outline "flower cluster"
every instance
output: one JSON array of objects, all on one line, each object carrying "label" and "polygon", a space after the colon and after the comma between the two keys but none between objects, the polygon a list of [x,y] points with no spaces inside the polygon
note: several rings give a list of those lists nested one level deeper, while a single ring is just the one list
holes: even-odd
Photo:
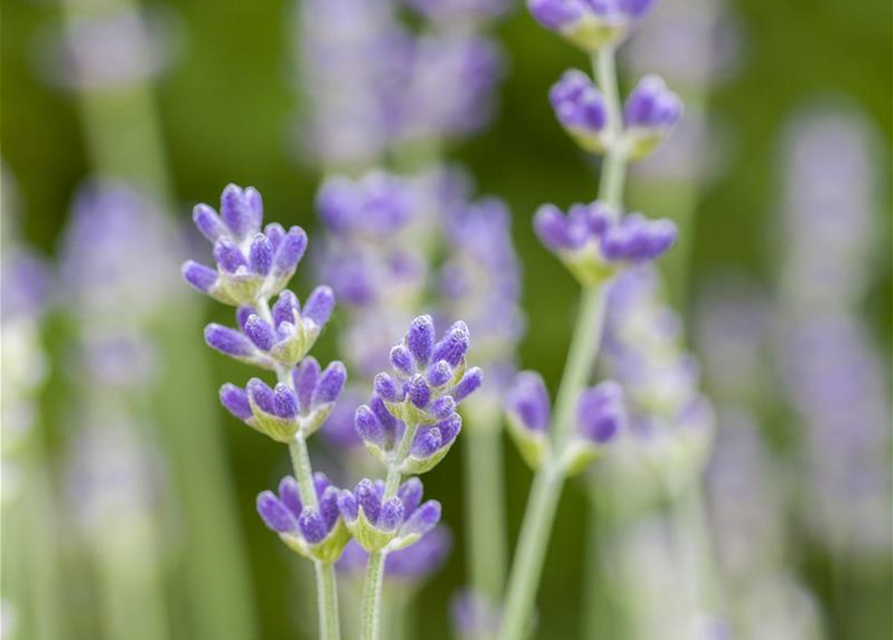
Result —
[{"label": "flower cluster", "polygon": [[341,362],[333,362],[322,372],[316,358],[308,356],[291,373],[292,381],[285,383],[279,383],[272,389],[260,379],[252,378],[243,389],[227,382],[220,390],[221,403],[235,416],[256,430],[280,442],[289,443],[298,432],[304,437],[311,435],[320,428],[332,410],[344,386],[346,379],[346,370]]},{"label": "flower cluster", "polygon": [[342,516],[354,538],[363,549],[370,553],[383,550],[390,552],[408,547],[421,539],[439,523],[441,514],[441,504],[433,499],[422,503],[423,486],[418,478],[413,477],[403,483],[392,497],[385,497],[385,485],[384,481],[361,480],[353,492],[344,489],[339,496],[337,504]]},{"label": "flower cluster", "polygon": [[636,24],[651,8],[654,0],[529,0],[530,10],[536,20],[545,27],[560,34],[568,40],[588,52],[593,53],[607,45],[615,45],[627,37]]},{"label": "flower cluster", "polygon": [[313,491],[316,498],[316,505],[303,503],[300,483],[289,475],[282,479],[278,488],[278,495],[270,491],[264,491],[257,497],[257,510],[266,525],[279,534],[284,543],[296,552],[306,557],[326,562],[337,561],[349,539],[349,534],[340,516],[338,504],[340,492],[323,473],[316,473],[313,477]]},{"label": "flower cluster", "polygon": [[[382,372],[375,379],[375,391],[369,404],[359,407],[356,414],[356,429],[369,451],[382,462],[404,474],[424,473],[434,467],[448,452],[461,428],[461,418],[456,411],[457,406],[482,384],[482,372],[479,367],[467,368],[465,358],[470,343],[468,329],[464,322],[456,322],[437,342],[433,320],[430,316],[420,316],[413,321],[402,343],[393,348],[390,355],[394,375]],[[411,425],[411,440],[407,440],[407,428]]]},{"label": "flower cluster", "polygon": [[[606,381],[580,392],[576,406],[576,437],[568,449],[560,453],[562,466],[571,473],[581,470],[596,457],[609,442],[623,429],[626,419],[622,388],[613,381]],[[549,435],[551,420],[551,402],[542,377],[537,372],[525,371],[518,374],[514,384],[506,395],[505,406],[510,432],[522,455],[531,467],[536,468],[553,455]]]},{"label": "flower cluster", "polygon": [[223,190],[219,214],[206,204],[199,204],[194,208],[193,219],[200,232],[212,243],[216,269],[189,260],[183,267],[183,276],[191,286],[223,303],[234,306],[256,304],[258,300],[275,296],[283,290],[293,275],[307,247],[307,235],[300,227],[294,226],[287,231],[277,223],[268,224],[261,233],[263,206],[260,194],[252,186],[244,190],[231,183]]},{"label": "flower cluster", "polygon": [[682,116],[682,104],[678,96],[669,90],[663,80],[657,76],[651,75],[644,77],[629,95],[624,107],[623,126],[620,139],[614,139],[614,131],[610,125],[608,109],[603,95],[588,75],[579,70],[572,69],[565,72],[561,79],[552,87],[549,97],[558,121],[581,148],[592,153],[601,153],[614,145],[618,146],[625,157],[634,160],[646,157],[668,136]]},{"label": "flower cluster", "polygon": [[537,211],[534,221],[535,230],[543,243],[555,253],[583,285],[599,284],[614,275],[624,266],[639,264],[656,259],[673,245],[677,236],[675,224],[667,219],[651,221],[637,212],[619,217],[607,207],[598,201],[587,205],[579,204],[573,205],[565,216],[556,206],[550,204],[544,205]]}]

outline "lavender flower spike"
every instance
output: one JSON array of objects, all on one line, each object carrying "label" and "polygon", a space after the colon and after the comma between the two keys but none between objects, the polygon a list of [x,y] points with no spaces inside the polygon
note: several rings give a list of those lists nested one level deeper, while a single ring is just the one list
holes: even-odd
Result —
[{"label": "lavender flower spike", "polygon": [[[462,321],[456,322],[437,342],[433,319],[425,314],[413,320],[403,342],[392,349],[393,375],[381,372],[375,379],[375,391],[368,405],[357,408],[355,423],[357,432],[369,451],[390,468],[395,466],[404,474],[421,474],[433,468],[448,452],[461,429],[462,421],[455,408],[483,384],[483,371],[477,367],[467,368],[465,358],[470,345],[468,326]],[[400,451],[400,443],[408,424],[413,430],[408,450]]]},{"label": "lavender flower spike", "polygon": [[653,4],[653,0],[529,0],[528,5],[534,18],[545,27],[558,33],[574,44],[591,53],[595,53],[602,47],[609,44],[614,45],[627,37],[641,18],[646,14]]},{"label": "lavender flower spike", "polygon": [[652,221],[637,213],[629,214],[618,219],[612,211],[599,202],[594,202],[588,205],[574,204],[566,216],[555,205],[543,205],[537,212],[534,219],[534,228],[543,243],[558,256],[584,286],[596,286],[626,267],[652,261],[661,255],[675,243],[677,233],[675,224],[667,219]]},{"label": "lavender flower spike", "polygon": [[274,223],[261,230],[263,207],[260,194],[252,187],[244,189],[231,184],[223,190],[219,215],[209,205],[199,204],[194,209],[193,218],[197,228],[213,245],[216,269],[188,260],[182,267],[183,277],[191,286],[225,304],[234,305],[251,305],[261,298],[273,296],[282,291],[294,273],[307,247],[307,234],[299,227],[292,227],[286,232],[281,225]]},{"label": "lavender flower spike", "polygon": [[308,558],[328,563],[337,561],[350,538],[337,505],[340,491],[331,484],[324,474],[318,473],[313,476],[313,490],[316,495],[318,506],[303,505],[300,496],[300,486],[293,477],[286,477],[280,482],[278,495],[270,491],[264,491],[257,497],[257,511],[267,526],[278,534],[284,543],[295,552]]},{"label": "lavender flower spike", "polygon": [[606,139],[607,111],[604,97],[586,74],[578,70],[567,70],[550,91],[549,98],[558,120],[568,133],[584,150],[594,153],[600,153],[605,150],[609,141]]}]

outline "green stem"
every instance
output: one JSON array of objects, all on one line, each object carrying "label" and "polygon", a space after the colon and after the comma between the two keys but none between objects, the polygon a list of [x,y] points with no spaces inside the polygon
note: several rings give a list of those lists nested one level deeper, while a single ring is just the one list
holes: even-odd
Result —
[{"label": "green stem", "polygon": [[362,605],[362,640],[380,640],[381,616],[381,604],[383,587],[384,565],[386,553],[381,550],[370,554],[368,562],[363,590]]},{"label": "green stem", "polygon": [[[315,560],[314,565],[316,582],[320,640],[340,640],[337,582],[333,564]],[[302,502],[307,506],[318,508],[318,499],[315,492],[313,477],[313,472],[305,437],[299,431],[288,446],[296,479],[298,483]],[[286,373],[280,373],[280,379],[291,379]]]},{"label": "green stem", "polygon": [[[503,623],[499,635],[499,640],[521,640],[530,622],[554,518],[565,479],[564,472],[549,459],[537,472],[524,518],[513,568],[509,578]],[[575,401],[587,382],[592,368],[596,360],[604,321],[604,286],[584,289],[582,302],[557,401],[553,429],[556,454],[554,459],[560,459],[563,448],[572,431]]]},{"label": "green stem", "polygon": [[506,569],[506,543],[504,502],[503,455],[500,429],[495,427],[501,417],[497,411],[493,411],[493,416],[480,416],[486,419],[468,429],[463,443],[465,480],[464,484],[467,515],[466,520],[466,538],[470,546],[467,568],[474,591],[485,596],[492,602],[498,602],[501,597]]},{"label": "green stem", "polygon": [[619,93],[616,70],[615,49],[610,46],[604,46],[600,53],[593,56],[592,61],[597,83],[605,99],[609,137],[611,142],[604,160],[599,192],[599,199],[611,207],[619,216],[626,174],[626,156],[621,144],[623,130],[622,115],[622,106]]}]

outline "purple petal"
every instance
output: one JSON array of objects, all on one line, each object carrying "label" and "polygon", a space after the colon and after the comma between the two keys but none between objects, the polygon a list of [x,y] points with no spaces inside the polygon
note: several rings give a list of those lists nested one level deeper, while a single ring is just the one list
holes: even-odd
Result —
[{"label": "purple petal", "polygon": [[347,377],[346,369],[342,363],[338,361],[334,361],[323,371],[313,395],[312,400],[312,406],[316,407],[335,402],[338,398],[345,385]]},{"label": "purple petal", "polygon": [[397,495],[404,507],[404,517],[409,517],[418,507],[421,502],[423,491],[423,486],[421,480],[415,476],[406,481],[398,488]]},{"label": "purple petal", "polygon": [[297,523],[300,532],[303,538],[311,545],[317,544],[323,541],[329,533],[324,519],[319,510],[313,507],[305,507]]},{"label": "purple petal", "polygon": [[451,394],[457,404],[461,402],[479,388],[483,382],[483,371],[478,367],[474,367],[467,371],[457,386],[452,390]]},{"label": "purple petal", "polygon": [[457,321],[450,329],[439,343],[434,348],[432,355],[434,361],[444,360],[451,366],[455,368],[461,364],[470,345],[470,337],[467,325],[461,321]]},{"label": "purple petal", "polygon": [[229,273],[234,273],[242,267],[247,267],[248,263],[244,255],[236,244],[229,237],[221,237],[216,242],[214,246],[214,257],[220,268]]},{"label": "purple petal", "polygon": [[205,326],[204,337],[207,344],[212,348],[224,354],[236,357],[248,357],[253,355],[257,352],[254,347],[245,335],[231,328],[214,323]]},{"label": "purple petal", "polygon": [[185,281],[194,288],[203,293],[207,293],[216,282],[218,278],[217,272],[211,268],[191,260],[184,263],[181,272]]},{"label": "purple petal", "polygon": [[622,427],[626,420],[622,388],[616,382],[606,381],[593,388],[585,390],[580,395],[577,405],[577,421],[581,434],[588,439],[598,444],[603,444],[612,439]]},{"label": "purple petal", "polygon": [[372,481],[364,478],[357,486],[354,493],[358,504],[362,509],[369,521],[374,525],[377,523],[381,509],[381,501]]},{"label": "purple petal", "polygon": [[245,324],[245,333],[254,345],[258,348],[264,351],[269,351],[274,345],[276,338],[273,328],[270,324],[256,315],[252,315],[247,320]]},{"label": "purple petal", "polygon": [[268,414],[275,415],[275,403],[273,391],[270,387],[261,380],[257,378],[252,378],[246,386],[247,392],[252,401],[264,412]]},{"label": "purple petal", "polygon": [[423,409],[429,404],[431,396],[431,391],[423,377],[417,374],[407,385],[407,391],[411,402],[418,408]]},{"label": "purple petal", "polygon": [[196,226],[205,238],[213,244],[220,238],[228,235],[227,227],[214,210],[214,209],[205,204],[197,204],[193,210],[193,220]]},{"label": "purple petal", "polygon": [[401,390],[391,376],[386,373],[378,373],[374,379],[374,389],[375,393],[388,402],[398,402],[402,400],[402,395]]},{"label": "purple petal", "polygon": [[403,526],[402,530],[407,533],[413,533],[421,536],[425,534],[436,526],[440,520],[441,516],[441,506],[439,502],[431,500],[426,502],[413,512],[411,516],[407,518]]},{"label": "purple petal", "polygon": [[416,361],[419,367],[426,367],[432,355],[435,336],[433,319],[428,314],[415,318],[412,322],[406,337],[406,345]]},{"label": "purple petal", "polygon": [[446,384],[452,378],[453,372],[449,364],[445,361],[441,360],[429,368],[427,376],[428,382],[432,387],[440,387]]},{"label": "purple petal", "polygon": [[518,374],[512,387],[507,393],[505,402],[507,410],[527,429],[536,432],[545,432],[549,427],[551,409],[549,396],[542,378],[538,373],[527,371]]},{"label": "purple petal", "polygon": [[298,226],[292,226],[281,241],[277,252],[274,259],[273,266],[276,273],[280,275],[292,273],[295,269],[306,251],[308,241],[306,232]]},{"label": "purple petal", "polygon": [[298,530],[298,522],[287,507],[270,491],[264,491],[257,496],[257,511],[267,526],[271,529],[280,533],[292,533]]},{"label": "purple petal", "polygon": [[363,441],[381,445],[385,439],[385,429],[371,409],[365,405],[361,405],[356,411],[354,424],[358,435]]},{"label": "purple petal", "polygon": [[279,417],[288,420],[292,420],[296,418],[298,413],[298,403],[297,398],[293,390],[286,384],[280,383],[276,385],[273,393],[274,409],[274,413]]},{"label": "purple petal", "polygon": [[387,532],[395,531],[403,521],[404,509],[402,502],[395,497],[388,500],[382,504],[379,516],[376,525],[380,530]]},{"label": "purple petal", "polygon": [[281,501],[291,512],[297,519],[303,510],[303,504],[300,495],[300,490],[299,485],[296,479],[290,476],[285,476],[280,482],[278,489],[279,497]]},{"label": "purple petal", "polygon": [[272,245],[263,234],[257,233],[252,241],[249,251],[248,265],[251,271],[256,274],[266,276],[269,272],[272,266],[273,257],[274,251]]},{"label": "purple petal", "polygon": [[390,351],[390,360],[394,369],[407,376],[412,376],[415,372],[415,367],[412,354],[404,345],[397,345]]},{"label": "purple petal", "polygon": [[246,421],[252,417],[253,413],[249,402],[247,393],[241,388],[230,383],[226,383],[221,388],[219,394],[221,404],[232,414],[241,420]]},{"label": "purple petal", "polygon": [[330,317],[335,305],[335,298],[334,293],[330,287],[322,285],[315,288],[306,301],[305,300],[302,316],[313,321],[319,327],[323,327]]},{"label": "purple petal", "polygon": [[273,323],[276,328],[280,327],[283,323],[287,322],[294,325],[296,322],[296,314],[300,315],[300,305],[297,297],[291,290],[283,290],[279,295],[275,304],[272,309],[272,313]]},{"label": "purple petal", "polygon": [[292,372],[293,383],[297,395],[299,408],[302,413],[309,413],[312,409],[313,404],[312,399],[317,386],[320,374],[320,366],[317,360],[311,356],[307,356],[301,362]]}]

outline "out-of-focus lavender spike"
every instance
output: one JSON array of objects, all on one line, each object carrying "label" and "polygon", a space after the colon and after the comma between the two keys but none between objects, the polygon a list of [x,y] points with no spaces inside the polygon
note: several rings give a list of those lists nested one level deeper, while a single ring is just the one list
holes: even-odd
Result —
[{"label": "out-of-focus lavender spike", "polygon": [[616,382],[606,381],[593,388],[584,390],[581,394],[577,406],[577,422],[579,430],[584,437],[599,445],[604,444],[615,437],[623,427],[626,420],[622,389]]},{"label": "out-of-focus lavender spike", "polygon": [[558,33],[576,45],[591,53],[596,53],[604,46],[614,46],[627,37],[654,4],[654,0],[599,0],[591,1],[569,0],[529,0],[528,5],[534,18],[546,28]]}]

